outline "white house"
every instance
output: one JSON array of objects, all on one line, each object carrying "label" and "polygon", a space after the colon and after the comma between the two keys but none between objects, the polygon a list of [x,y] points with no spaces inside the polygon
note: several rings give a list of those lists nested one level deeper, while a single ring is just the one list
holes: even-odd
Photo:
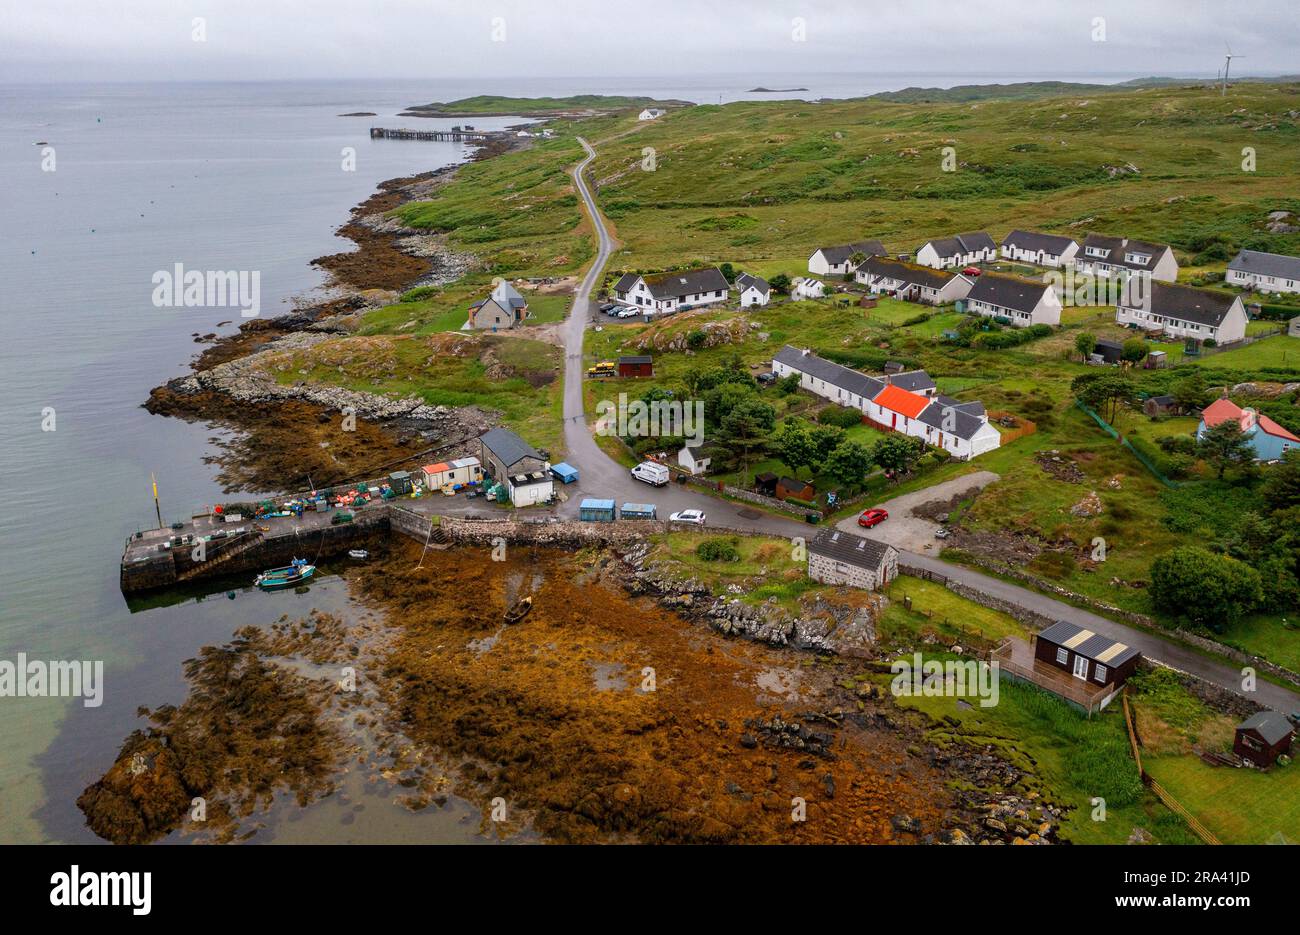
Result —
[{"label": "white house", "polygon": [[916,263],[938,269],[963,267],[982,262],[991,262],[997,258],[997,246],[988,233],[980,231],[960,234],[928,241],[916,252]]},{"label": "white house", "polygon": [[923,371],[912,371],[885,377],[870,376],[823,359],[807,350],[785,345],[773,359],[773,373],[780,377],[793,373],[799,374],[801,388],[840,405],[861,410],[867,419],[882,428],[922,439],[926,444],[946,450],[955,458],[969,459],[999,447],[1002,435],[989,421],[983,404],[978,401],[962,402],[937,393],[932,379]]},{"label": "white house", "polygon": [[966,297],[965,311],[987,317],[1005,317],[1016,327],[1025,327],[1035,324],[1060,325],[1061,301],[1049,284],[1021,278],[990,273],[986,273],[977,279]]},{"label": "white house", "polygon": [[972,279],[963,275],[883,257],[873,256],[863,263],[855,272],[855,279],[874,293],[888,293],[905,300],[937,305],[956,301],[966,297],[972,286]]},{"label": "white house", "polygon": [[825,284],[820,280],[809,277],[796,277],[792,283],[792,296],[797,299],[815,299],[825,297]]},{"label": "white house", "polygon": [[736,278],[734,285],[739,294],[740,304],[742,308],[754,306],[766,306],[770,302],[771,288],[766,280],[748,273],[740,273]]},{"label": "white house", "polygon": [[1220,345],[1239,341],[1245,337],[1247,318],[1241,296],[1230,296],[1219,292],[1157,282],[1148,282],[1145,289],[1129,284],[1122,292],[1116,311],[1116,322],[1123,325],[1135,325],[1145,330],[1162,331],[1174,337],[1192,338],[1202,341],[1212,339]]},{"label": "white house", "polygon": [[826,529],[807,544],[808,574],[810,579],[824,584],[843,585],[870,590],[882,588],[898,576],[898,552],[891,545],[836,529]]},{"label": "white house", "polygon": [[1136,273],[1146,273],[1156,280],[1173,284],[1177,280],[1178,263],[1169,245],[1092,234],[1088,234],[1076,255],[1076,269],[1081,272],[1104,277],[1120,276]]},{"label": "white house", "polygon": [[1003,258],[1048,267],[1062,267],[1070,265],[1074,260],[1080,245],[1072,238],[1016,229],[1010,232],[1004,239],[1001,245],[1001,254]]},{"label": "white house", "polygon": [[640,113],[638,119],[642,121],[652,120],[664,115],[667,111],[662,108],[645,108]]},{"label": "white house", "polygon": [[537,471],[509,476],[507,483],[511,502],[516,508],[542,504],[548,501],[553,493],[553,476],[548,469],[544,471]]},{"label": "white house", "polygon": [[707,473],[711,461],[711,457],[703,453],[703,449],[699,447],[684,446],[678,453],[678,464],[692,475],[702,475]]},{"label": "white house", "polygon": [[1291,293],[1300,292],[1300,258],[1243,249],[1229,265],[1225,277],[1227,283],[1266,293]]},{"label": "white house", "polygon": [[854,271],[857,267],[850,261],[853,256],[860,253],[866,257],[886,255],[883,244],[878,240],[867,240],[861,242],[837,246],[820,247],[809,257],[808,270],[812,274],[821,276],[844,275]]},{"label": "white house", "polygon": [[633,273],[624,274],[613,287],[617,300],[640,307],[648,316],[720,303],[727,301],[730,287],[720,270],[714,267],[644,276]]}]

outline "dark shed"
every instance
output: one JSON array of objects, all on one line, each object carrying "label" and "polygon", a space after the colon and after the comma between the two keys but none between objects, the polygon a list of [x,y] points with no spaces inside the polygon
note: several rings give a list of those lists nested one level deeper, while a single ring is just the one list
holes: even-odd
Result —
[{"label": "dark shed", "polygon": [[1273,710],[1265,710],[1256,713],[1236,727],[1232,752],[1262,768],[1272,765],[1278,757],[1290,751],[1294,734],[1294,728],[1285,716]]},{"label": "dark shed", "polygon": [[811,483],[790,477],[781,477],[776,484],[776,496],[780,499],[795,499],[807,502],[815,500],[815,489]]},{"label": "dark shed", "polygon": [[617,361],[618,377],[653,377],[653,358],[648,355],[638,355],[636,356],[620,356]]}]

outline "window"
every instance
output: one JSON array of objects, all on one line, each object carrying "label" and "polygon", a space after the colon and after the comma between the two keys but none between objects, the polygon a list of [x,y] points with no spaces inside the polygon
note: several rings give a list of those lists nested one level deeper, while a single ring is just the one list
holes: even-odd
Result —
[{"label": "window", "polygon": [[1056,660],[1060,665],[1068,665],[1069,653],[1067,649],[1058,647],[1056,654]]},{"label": "window", "polygon": [[1105,684],[1107,675],[1107,670],[1106,666],[1098,663],[1095,666],[1094,678],[1097,682]]}]

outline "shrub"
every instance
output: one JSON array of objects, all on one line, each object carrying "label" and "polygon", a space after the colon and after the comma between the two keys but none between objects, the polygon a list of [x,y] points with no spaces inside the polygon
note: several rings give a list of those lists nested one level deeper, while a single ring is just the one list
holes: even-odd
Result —
[{"label": "shrub", "polygon": [[1218,629],[1224,624],[1234,623],[1263,602],[1262,578],[1255,569],[1241,561],[1194,546],[1187,546],[1175,549],[1157,558],[1152,564],[1150,592],[1155,606],[1159,609],[1195,625]]},{"label": "shrub", "polygon": [[831,405],[823,408],[817,414],[817,420],[820,424],[835,426],[846,429],[851,428],[861,423],[863,414],[856,408]]},{"label": "shrub", "polygon": [[698,351],[704,347],[707,340],[707,334],[702,330],[697,329],[689,333],[686,340],[687,345],[689,349]]},{"label": "shrub", "polygon": [[696,548],[696,554],[701,560],[712,562],[718,561],[735,562],[741,559],[734,540],[715,538],[705,540],[699,543]]}]

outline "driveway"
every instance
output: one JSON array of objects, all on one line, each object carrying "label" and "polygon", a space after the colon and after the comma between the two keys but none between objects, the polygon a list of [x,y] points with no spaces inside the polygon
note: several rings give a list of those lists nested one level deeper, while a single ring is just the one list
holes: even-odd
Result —
[{"label": "driveway", "polygon": [[889,518],[869,531],[858,528],[856,514],[838,522],[837,528],[887,543],[902,551],[923,554],[930,552],[937,553],[935,533],[940,527],[938,523],[913,514],[913,508],[938,500],[949,500],[962,494],[973,495],[989,484],[1000,479],[1000,475],[987,471],[979,471],[874,505],[888,510]]}]

